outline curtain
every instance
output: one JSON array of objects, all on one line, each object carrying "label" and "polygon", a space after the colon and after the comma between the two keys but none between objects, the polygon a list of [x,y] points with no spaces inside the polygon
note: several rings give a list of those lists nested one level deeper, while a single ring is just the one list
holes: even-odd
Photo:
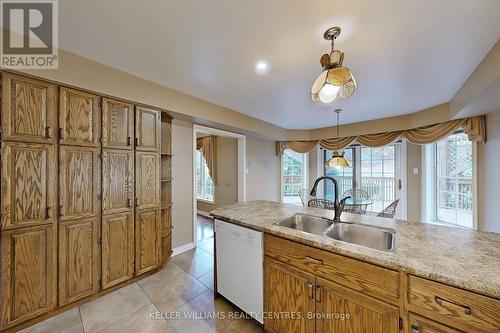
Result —
[{"label": "curtain", "polygon": [[486,142],[486,137],[485,116],[476,116],[476,117],[454,120],[427,126],[420,127],[412,129],[362,135],[337,138],[308,141],[281,141],[277,142],[277,154],[281,155],[286,148],[301,153],[306,153],[312,150],[319,144],[322,148],[330,150],[339,150],[348,147],[351,143],[355,142],[368,147],[378,147],[386,145],[401,139],[405,139],[413,143],[420,144],[426,144],[438,141],[448,136],[461,127],[468,136],[469,140],[479,142]]},{"label": "curtain", "polygon": [[201,151],[204,158],[211,178],[215,186],[217,183],[217,153],[216,151],[217,141],[215,136],[208,136],[202,137],[197,139],[197,150]]}]

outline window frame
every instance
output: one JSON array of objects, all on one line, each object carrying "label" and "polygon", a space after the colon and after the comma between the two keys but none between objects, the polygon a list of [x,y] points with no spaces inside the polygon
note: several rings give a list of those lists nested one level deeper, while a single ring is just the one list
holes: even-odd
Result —
[{"label": "window frame", "polygon": [[[438,151],[436,142],[427,145],[430,152],[431,163],[427,163],[425,167],[431,167],[433,171],[429,172],[431,178],[430,191],[425,191],[432,194],[432,205],[430,209],[431,214],[424,212],[424,215],[428,215],[427,222],[449,226],[475,230],[478,230],[478,220],[477,197],[477,143],[471,140],[472,152],[472,174],[471,179],[472,213],[472,224],[470,227],[461,225],[456,223],[457,219],[455,216],[455,223],[438,219],[438,198],[439,194],[438,173],[438,164],[437,157]],[[458,134],[464,134],[463,130],[459,130],[440,140],[444,140],[450,136]],[[459,193],[458,188],[453,192],[456,196]],[[429,206],[423,209],[429,210]],[[444,192],[450,192],[449,190]],[[459,208],[455,208],[456,211]]]},{"label": "window frame", "polygon": [[[308,181],[309,171],[309,152],[307,153],[296,153],[302,155],[302,166],[303,164],[302,173],[302,189],[307,189],[308,187],[309,179]],[[280,164],[280,201],[281,203],[285,203],[283,199],[284,199],[284,168],[283,159],[285,155],[285,151],[290,149],[285,149],[285,150],[281,156],[279,166]],[[302,205],[300,201],[299,203],[296,203],[298,205]],[[295,203],[290,203],[290,204],[294,204]]]},{"label": "window frame", "polygon": [[[401,199],[396,212],[395,218],[406,219],[406,194],[404,190],[406,183],[406,146],[404,141],[398,141],[386,146],[394,146],[394,192],[395,190],[394,199]],[[353,188],[357,188],[362,182],[362,165],[361,150],[364,148],[371,148],[358,144],[353,144],[348,147],[348,149],[353,149],[353,158],[351,162],[353,173]],[[369,205],[367,212],[371,214],[375,214],[380,212],[380,210],[372,210],[374,205]],[[323,165],[325,164],[327,150],[323,149],[321,156]],[[327,168],[323,166],[322,170],[325,176]],[[326,186],[323,189],[324,195],[326,190]],[[344,194],[339,191],[339,195],[341,196]],[[383,210],[386,207],[382,207]]]},{"label": "window frame", "polygon": [[212,200],[204,197],[200,197],[197,188],[198,188],[197,173],[198,159],[200,163],[200,175],[201,189],[202,195],[206,187],[205,180],[206,176],[212,178],[204,173],[208,171],[207,169],[206,162],[201,151],[196,149],[195,158],[195,185],[196,183],[195,190],[196,188],[195,194],[196,200],[210,204],[215,204],[215,185],[212,180]]}]

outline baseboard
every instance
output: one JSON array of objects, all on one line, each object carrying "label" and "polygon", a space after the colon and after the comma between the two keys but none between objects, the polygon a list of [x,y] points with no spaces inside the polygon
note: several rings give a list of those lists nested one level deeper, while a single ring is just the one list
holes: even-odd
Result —
[{"label": "baseboard", "polygon": [[209,213],[199,210],[197,210],[197,214],[200,215],[204,216],[208,218],[212,218],[212,217]]},{"label": "baseboard", "polygon": [[195,247],[194,242],[191,242],[180,246],[173,249],[172,256],[175,256],[190,250],[194,248]]}]

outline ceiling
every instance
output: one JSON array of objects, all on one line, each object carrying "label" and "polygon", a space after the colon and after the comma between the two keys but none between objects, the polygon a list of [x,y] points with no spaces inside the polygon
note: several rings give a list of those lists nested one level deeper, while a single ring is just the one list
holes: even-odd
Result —
[{"label": "ceiling", "polygon": [[[411,113],[449,101],[500,37],[500,0],[457,1],[453,0],[360,0],[354,1],[310,0],[306,1],[286,0],[139,1],[135,0],[65,0],[59,2],[60,47],[96,61],[228,108],[288,129],[309,129],[329,126],[335,123],[333,108],[342,107],[341,123],[349,123]],[[322,54],[329,51],[329,43],[322,38],[323,31],[336,24],[343,29],[336,43],[337,48],[345,52],[344,65],[351,69],[358,81],[358,89],[350,99],[324,105],[309,101],[309,91],[312,83],[321,70],[319,59]],[[255,63],[262,60],[268,61],[269,70],[264,76],[255,71]]]}]

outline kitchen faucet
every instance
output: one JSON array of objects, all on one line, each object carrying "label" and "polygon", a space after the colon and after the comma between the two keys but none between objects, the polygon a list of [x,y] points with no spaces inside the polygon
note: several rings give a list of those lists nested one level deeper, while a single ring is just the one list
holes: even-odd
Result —
[{"label": "kitchen faucet", "polygon": [[332,177],[328,176],[323,176],[316,179],[316,180],[312,189],[310,193],[311,196],[316,196],[317,187],[320,181],[323,180],[330,180],[333,182],[334,186],[334,221],[340,221],[340,217],[344,208],[345,204],[345,202],[350,196],[343,198],[339,203],[338,185],[337,181]]}]

